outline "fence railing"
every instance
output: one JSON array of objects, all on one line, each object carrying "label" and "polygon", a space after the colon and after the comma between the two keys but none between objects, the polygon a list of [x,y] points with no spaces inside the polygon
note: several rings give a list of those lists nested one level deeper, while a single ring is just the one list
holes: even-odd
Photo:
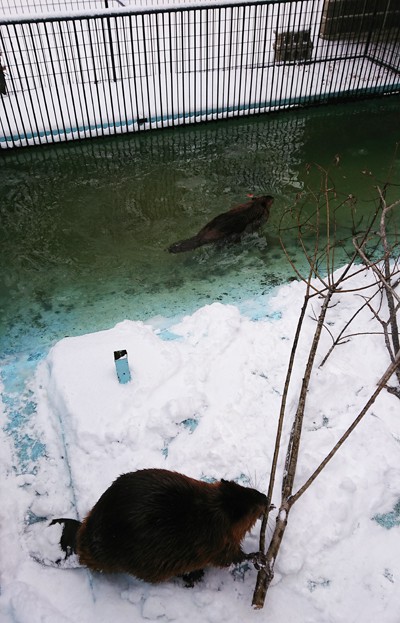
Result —
[{"label": "fence railing", "polygon": [[[9,147],[48,143],[163,127],[229,117],[261,113],[288,107],[398,92],[400,88],[399,58],[400,46],[400,24],[393,20],[376,24],[368,14],[348,16],[333,11],[335,29],[331,33],[326,11],[326,3],[341,5],[342,0],[269,0],[246,3],[211,4],[114,10],[72,14],[1,18],[0,26],[0,147]],[[345,28],[341,35],[340,22],[341,14]]]},{"label": "fence railing", "polygon": [[0,15],[27,14],[46,12],[66,12],[86,11],[94,9],[107,9],[122,8],[145,7],[153,7],[158,5],[181,4],[185,5],[203,3],[209,5],[216,0],[0,0]]}]

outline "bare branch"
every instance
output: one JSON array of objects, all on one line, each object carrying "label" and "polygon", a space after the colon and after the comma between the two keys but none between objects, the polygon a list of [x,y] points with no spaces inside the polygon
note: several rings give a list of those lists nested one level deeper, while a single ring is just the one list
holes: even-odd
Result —
[{"label": "bare branch", "polygon": [[[389,312],[389,320],[386,324],[377,313],[372,310],[376,319],[380,322],[385,332],[385,343],[391,359],[393,362],[395,354],[399,352],[400,346],[399,330],[396,315],[400,302],[400,297],[397,293],[392,284],[392,280],[398,269],[392,270],[390,260],[393,253],[394,246],[390,247],[388,243],[386,223],[388,214],[392,209],[400,204],[400,199],[388,206],[385,197],[385,189],[382,191],[378,186],[378,191],[380,198],[380,207],[381,211],[380,224],[378,235],[383,248],[384,253],[381,262],[383,265],[383,272],[380,268],[378,262],[371,262],[368,258],[365,252],[365,242],[359,244],[355,236],[353,242],[356,250],[366,265],[373,270],[374,274],[382,285],[385,293]],[[395,372],[400,385],[400,366]],[[390,334],[391,338],[391,344],[389,338],[389,332],[386,330],[389,323],[391,328]]]},{"label": "bare branch", "polygon": [[333,351],[336,345],[341,344],[339,343],[344,343],[343,340],[353,336],[355,334],[343,336],[344,333],[357,316],[368,304],[377,294],[380,291],[376,291],[364,304],[364,305],[357,309],[357,310],[348,321],[343,328],[339,333],[336,339],[334,340],[332,345],[320,364],[319,368],[322,368]]},{"label": "bare branch", "polygon": [[[354,214],[352,210],[353,226],[352,238],[354,249],[346,266],[334,274],[336,247],[343,242],[337,239],[337,209],[350,201],[354,203],[354,196],[347,195],[341,204],[335,208],[331,206],[331,197],[337,198],[337,194],[326,170],[317,165],[321,181],[319,192],[308,191],[306,197],[314,199],[316,207],[311,216],[306,214],[304,202],[294,215],[292,207],[282,216],[279,226],[279,235],[283,250],[297,276],[306,284],[306,291],[289,360],[279,415],[272,467],[268,491],[268,508],[272,500],[289,388],[307,308],[311,300],[317,296],[323,298],[315,328],[306,363],[286,453],[280,505],[275,528],[268,549],[265,553],[265,531],[269,513],[264,516],[260,536],[260,549],[265,555],[266,565],[259,571],[252,603],[255,608],[263,608],[267,590],[274,576],[275,561],[283,538],[292,506],[297,501],[340,448],[367,412],[384,387],[400,397],[397,388],[387,388],[387,384],[393,373],[400,374],[400,353],[392,334],[399,335],[395,313],[400,307],[400,298],[393,287],[394,279],[400,270],[397,261],[394,267],[389,261],[395,245],[389,246],[386,230],[386,218],[389,211],[400,202],[387,206],[385,200],[385,189],[379,192],[380,201],[365,232],[357,234]],[[307,396],[322,331],[325,327],[334,343],[320,365],[325,363],[335,346],[355,335],[364,334],[360,332],[344,335],[347,329],[361,311],[368,308],[382,327],[382,332],[367,332],[385,335],[386,346],[394,345],[389,350],[392,360],[376,389],[351,425],[302,487],[293,495],[293,489],[299,453]],[[348,292],[357,293],[365,292],[371,288],[376,288],[368,297],[364,297],[364,304],[355,312],[335,339],[326,322],[327,313],[332,304],[332,297],[339,292],[341,296]],[[283,231],[291,233],[296,228],[300,247],[309,266],[308,277],[304,277],[291,258],[283,240]],[[372,261],[367,258],[366,246],[377,239],[373,231],[379,216],[378,240],[374,253],[381,246],[384,254],[379,261]],[[350,280],[364,271],[372,271],[376,279],[375,283],[355,288]],[[387,301],[391,297],[392,303],[388,304],[390,315],[388,322],[381,318],[382,298],[385,293]],[[314,250],[309,252],[306,237],[306,228],[313,232]],[[326,218],[326,244],[321,244],[320,231]],[[283,229],[283,219],[288,215],[296,225]],[[365,265],[355,269],[355,260],[361,257]],[[377,311],[373,306],[373,299],[380,294]],[[321,275],[320,269],[321,263],[326,271],[326,277]],[[314,276],[319,282],[311,283]],[[324,218],[320,217],[324,209]],[[294,205],[298,203],[298,196]]]},{"label": "bare branch", "polygon": [[[267,510],[264,514],[260,531],[260,539],[259,544],[261,552],[265,552],[265,532],[268,521],[269,512],[271,503],[275,481],[276,471],[279,455],[282,432],[288,393],[295,357],[302,328],[309,300],[309,289],[307,289],[303,304],[298,321],[295,335],[292,347],[284,386],[276,436],[274,452],[269,482],[269,486],[267,496],[268,500],[267,505]],[[311,273],[308,280],[311,281]]]},{"label": "bare branch", "polygon": [[[292,492],[298,457],[303,420],[308,389],[318,345],[326,314],[334,291],[330,289],[324,298],[309,353],[299,397],[298,404],[287,449],[285,471],[282,488],[282,499],[275,529],[266,556],[266,567],[258,572],[257,580],[252,602],[253,606],[258,609],[263,607],[267,590],[274,576],[274,563],[286,528],[288,514],[291,506],[289,502]],[[306,302],[303,306],[304,312],[302,320],[297,324],[300,331],[306,308],[308,290],[306,291]],[[285,407],[281,408],[279,423],[283,422]],[[287,373],[286,382],[290,384],[291,370]],[[291,363],[295,353],[292,348]],[[284,400],[286,405],[287,391]]]},{"label": "bare branch", "polygon": [[378,382],[376,390],[371,396],[359,414],[334,447],[321,463],[317,469],[313,473],[306,482],[289,501],[291,506],[295,503],[317,477],[343,444],[368,411],[371,406],[375,401],[379,394],[386,385],[390,378],[395,372],[400,363],[400,350],[394,359]]}]

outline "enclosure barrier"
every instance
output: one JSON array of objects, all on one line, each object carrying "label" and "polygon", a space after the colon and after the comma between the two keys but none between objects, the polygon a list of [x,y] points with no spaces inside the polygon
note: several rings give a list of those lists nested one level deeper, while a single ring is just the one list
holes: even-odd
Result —
[{"label": "enclosure barrier", "polygon": [[7,148],[87,138],[267,112],[291,107],[394,93],[400,91],[400,10],[392,0],[271,0],[240,3],[232,1],[228,3],[204,3],[147,8],[96,10],[86,13],[1,17],[0,23],[0,147]]}]

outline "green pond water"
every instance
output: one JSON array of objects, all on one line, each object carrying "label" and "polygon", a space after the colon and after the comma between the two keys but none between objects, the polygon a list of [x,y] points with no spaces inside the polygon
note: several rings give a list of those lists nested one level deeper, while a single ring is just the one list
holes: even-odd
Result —
[{"label": "green pond water", "polygon": [[[8,358],[23,355],[33,359],[62,337],[109,328],[125,318],[146,320],[157,317],[161,327],[167,327],[174,319],[212,301],[235,303],[253,317],[262,317],[271,288],[293,277],[293,272],[277,240],[277,230],[282,214],[309,185],[317,192],[321,181],[313,162],[329,169],[337,194],[331,205],[340,204],[350,193],[357,198],[356,219],[366,219],[376,206],[376,184],[385,182],[392,163],[391,181],[400,185],[400,154],[393,158],[396,140],[400,140],[399,97],[377,101],[296,111],[209,124],[0,154],[1,273],[0,294],[1,327],[0,336],[2,353]],[[171,255],[165,250],[173,241],[193,235],[214,216],[245,200],[248,194],[273,194],[275,200],[270,220],[260,233],[247,235],[240,244],[201,248],[187,254]],[[338,211],[338,238],[349,239],[353,224],[349,203]],[[300,266],[304,265],[295,229],[284,235],[291,255]],[[300,203],[309,214],[316,208],[311,196],[304,195]],[[336,254],[337,264],[346,261],[346,244]],[[389,188],[389,199],[400,195],[400,187]],[[312,230],[306,236],[307,246],[314,243]]]}]

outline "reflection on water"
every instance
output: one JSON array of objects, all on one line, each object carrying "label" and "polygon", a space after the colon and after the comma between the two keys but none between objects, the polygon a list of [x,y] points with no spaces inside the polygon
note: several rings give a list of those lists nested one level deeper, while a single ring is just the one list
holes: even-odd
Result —
[{"label": "reflection on water", "polygon": [[[384,102],[331,107],[205,125],[119,137],[105,140],[22,151],[4,156],[0,172],[1,258],[3,269],[0,297],[3,352],[13,353],[45,348],[60,337],[108,328],[124,318],[141,319],[182,314],[211,301],[237,302],[252,315],[260,314],[261,296],[293,274],[277,242],[276,231],[282,213],[308,184],[318,189],[319,180],[315,170],[305,166],[313,161],[331,169],[340,203],[350,193],[357,196],[357,219],[374,208],[376,179],[385,180],[397,138],[393,130],[398,127],[398,98],[391,98]],[[241,244],[222,247],[203,247],[187,254],[171,255],[164,250],[174,241],[195,234],[210,218],[245,200],[248,194],[274,194],[275,201],[269,223],[260,234],[247,235]],[[346,239],[351,233],[350,209],[345,207],[339,214],[339,235]],[[286,237],[292,257],[302,260],[295,233]],[[399,183],[400,169],[398,159],[393,174]],[[337,256],[338,263],[346,258],[345,250]],[[253,306],[246,301],[257,298],[258,303]],[[305,209],[313,210],[312,201]]]}]

